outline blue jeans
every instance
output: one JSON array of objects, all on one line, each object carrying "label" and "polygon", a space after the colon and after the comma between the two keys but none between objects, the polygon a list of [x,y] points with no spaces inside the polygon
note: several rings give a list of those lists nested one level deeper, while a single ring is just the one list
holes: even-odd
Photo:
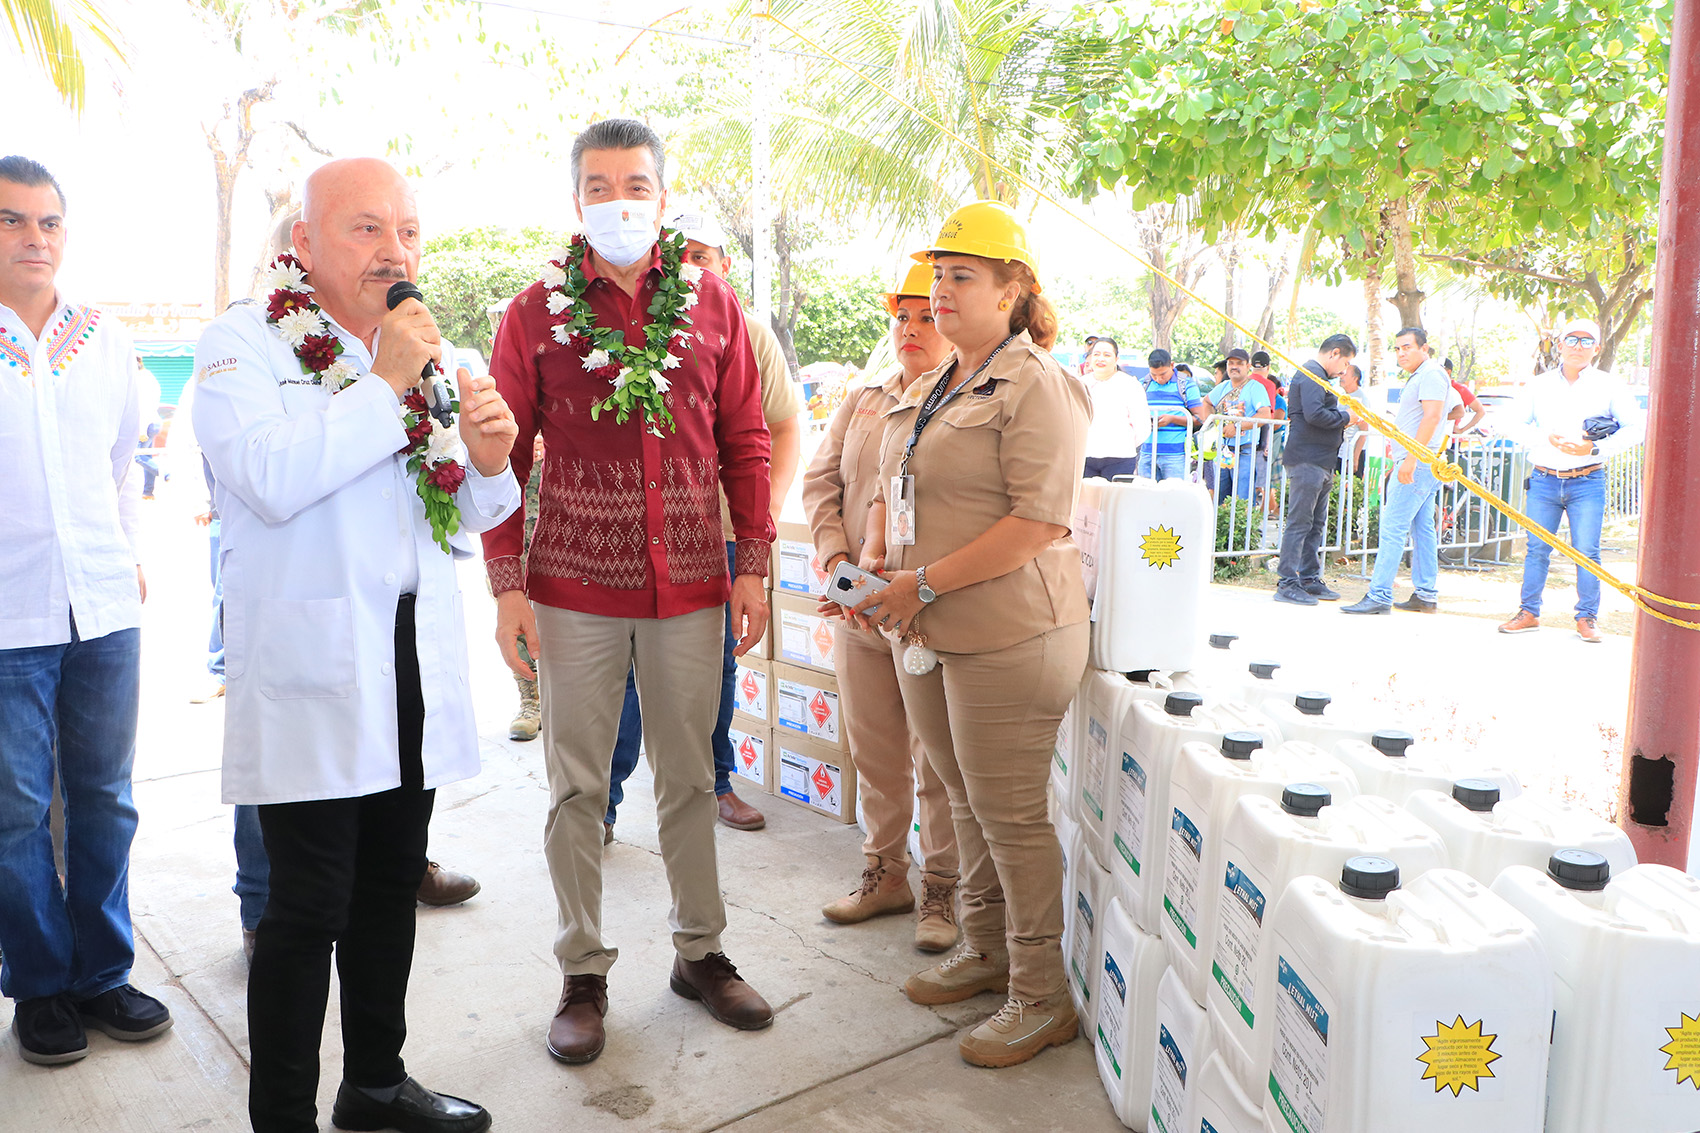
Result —
[{"label": "blue jeans", "polygon": [[1374,571],[1366,599],[1390,605],[1392,598],[1392,587],[1402,559],[1407,533],[1412,543],[1412,582],[1417,596],[1432,603],[1438,596],[1438,540],[1435,519],[1435,500],[1440,484],[1426,464],[1417,463],[1413,481],[1410,485],[1400,483],[1396,472],[1388,481],[1380,514],[1379,543]]},{"label": "blue jeans", "polygon": [[1111,480],[1118,476],[1135,476],[1140,474],[1139,457],[1087,457],[1084,463],[1083,478],[1099,478]]},{"label": "blue jeans", "polygon": [[[133,628],[90,640],[79,639],[73,622],[70,644],[0,650],[0,969],[0,994],[19,1000],[64,994],[81,1001],[127,983],[135,954],[127,888],[130,850],[137,823],[131,788],[139,696],[140,633]],[[56,751],[60,787],[65,805],[66,880],[62,889],[55,867],[49,817]]]},{"label": "blue jeans", "polygon": [[[726,630],[723,651],[723,675],[717,719],[711,742],[715,771],[715,789],[718,797],[732,792],[731,776],[735,768],[734,753],[729,734],[734,704],[735,657],[733,652],[739,638],[732,633],[730,604],[725,607]],[[617,807],[624,799],[623,784],[637,765],[641,740],[641,714],[635,681],[635,670],[629,670],[611,768],[608,806],[604,821],[610,824],[615,823]],[[729,572],[735,577],[735,544],[726,545]]]},{"label": "blue jeans", "polygon": [[1187,456],[1185,452],[1163,453],[1154,454],[1149,444],[1142,447],[1139,459],[1139,476],[1160,481],[1170,479],[1186,479]]},{"label": "blue jeans", "polygon": [[218,567],[220,542],[220,520],[214,517],[209,524],[209,537],[211,560],[210,574],[213,591],[213,602],[212,621],[208,645],[208,672],[222,679],[225,674],[225,649],[223,633],[222,600],[222,581]]},{"label": "blue jeans", "polygon": [[257,930],[268,903],[270,864],[261,829],[258,806],[252,805],[236,805],[235,810],[234,848],[237,864],[236,881],[231,890],[239,897],[241,925],[246,931]]},{"label": "blue jeans", "polygon": [[[1556,532],[1561,518],[1568,516],[1571,544],[1597,564],[1600,560],[1600,546],[1605,500],[1605,471],[1601,469],[1582,477],[1560,478],[1537,471],[1532,472],[1525,510],[1545,531]],[[1547,544],[1531,534],[1528,539],[1520,602],[1521,608],[1537,616],[1540,612],[1551,552]],[[1601,583],[1594,574],[1578,568],[1576,617],[1598,617]]]},{"label": "blue jeans", "polygon": [[1255,461],[1255,448],[1249,443],[1236,451],[1234,467],[1230,468],[1218,465],[1217,503],[1220,504],[1232,496],[1248,500],[1252,499]]}]

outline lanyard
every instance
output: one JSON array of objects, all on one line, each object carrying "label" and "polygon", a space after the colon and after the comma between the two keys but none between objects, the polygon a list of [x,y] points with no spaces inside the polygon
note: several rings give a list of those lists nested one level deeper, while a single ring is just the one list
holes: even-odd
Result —
[{"label": "lanyard", "polygon": [[914,426],[904,448],[899,475],[906,476],[910,458],[923,431],[935,415],[975,382],[991,363],[1016,336],[1012,334],[1004,340],[993,350],[968,379],[946,394],[956,370],[956,363],[954,359],[950,367],[931,391],[919,410]]}]

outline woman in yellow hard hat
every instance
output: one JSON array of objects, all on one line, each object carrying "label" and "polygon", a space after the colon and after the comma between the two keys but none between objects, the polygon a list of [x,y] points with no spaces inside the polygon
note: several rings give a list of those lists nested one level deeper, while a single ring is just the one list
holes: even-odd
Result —
[{"label": "woman in yellow hard hat", "polygon": [[[896,672],[902,645],[875,633],[842,633],[835,656],[844,719],[867,834],[863,848],[866,864],[857,890],[824,906],[825,918],[844,925],[916,908],[909,882],[908,836],[918,801],[923,893],[915,937],[917,948],[933,953],[949,949],[958,939],[955,899],[958,882],[957,852],[946,790],[913,734],[903,708]],[[848,393],[831,420],[827,434],[803,480],[803,497],[820,563],[828,572],[844,559],[874,571],[884,564],[866,553],[866,527],[877,482],[885,411],[897,404],[914,380],[941,364],[950,346],[938,333],[928,300],[932,266],[916,262],[884,301],[893,318],[890,332],[899,367],[878,384],[869,384]]]},{"label": "woman in yellow hard hat", "polygon": [[925,253],[933,268],[931,309],[953,352],[939,369],[917,381],[886,415],[880,482],[888,585],[854,612],[906,639],[900,687],[909,719],[950,796],[961,860],[962,945],[942,963],[909,979],[904,990],[914,1002],[940,1005],[1007,988],[1006,1006],[959,1040],[963,1059],[982,1066],[1010,1066],[1073,1038],[1079,1024],[1066,987],[1063,952],[1063,858],[1047,810],[1047,781],[1055,734],[1084,672],[1088,645],[1088,612],[1079,552],[1070,535],[1091,410],[1086,389],[1047,353],[1057,330],[1055,311],[1041,293],[1036,260],[1022,226],[1006,205],[979,201],[953,212]]}]

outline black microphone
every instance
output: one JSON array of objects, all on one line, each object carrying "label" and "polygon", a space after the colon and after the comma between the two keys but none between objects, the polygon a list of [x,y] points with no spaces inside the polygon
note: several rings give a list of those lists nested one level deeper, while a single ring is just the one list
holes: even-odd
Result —
[{"label": "black microphone", "polygon": [[[429,413],[446,428],[452,426],[452,396],[446,382],[439,380],[439,372],[434,362],[428,359],[422,370],[421,379],[429,384],[430,394]],[[395,283],[388,289],[386,302],[388,309],[393,310],[406,299],[416,299],[423,305],[425,296],[412,281],[402,280]]]}]

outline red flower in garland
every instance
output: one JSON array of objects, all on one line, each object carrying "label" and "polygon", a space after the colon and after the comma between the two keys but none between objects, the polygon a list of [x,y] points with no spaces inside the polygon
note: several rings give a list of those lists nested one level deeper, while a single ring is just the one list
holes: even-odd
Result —
[{"label": "red flower in garland", "polygon": [[592,340],[586,335],[582,333],[576,333],[569,336],[566,345],[573,353],[582,356],[592,348]]},{"label": "red flower in garland", "polygon": [[458,461],[448,460],[440,463],[430,470],[427,476],[428,482],[448,494],[453,496],[465,479],[465,470]]},{"label": "red flower in garland", "polygon": [[322,373],[337,360],[339,343],[333,335],[323,335],[306,338],[296,353],[303,365],[315,373]]},{"label": "red flower in garland", "polygon": [[592,376],[608,381],[613,381],[622,372],[622,367],[616,363],[611,363],[591,371]]},{"label": "red flower in garland", "polygon": [[274,322],[292,311],[307,309],[312,305],[311,297],[307,294],[295,291],[279,290],[269,296],[267,306],[268,318]]}]

